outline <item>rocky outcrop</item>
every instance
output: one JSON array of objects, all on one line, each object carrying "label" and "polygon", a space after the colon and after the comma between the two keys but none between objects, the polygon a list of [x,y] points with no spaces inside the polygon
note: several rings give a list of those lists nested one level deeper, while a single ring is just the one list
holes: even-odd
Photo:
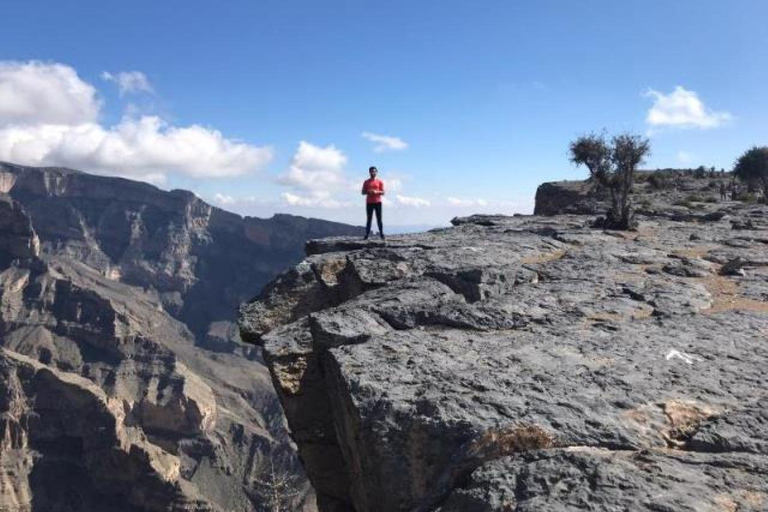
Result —
[{"label": "rocky outcrop", "polygon": [[86,379],[57,371],[32,359],[11,351],[0,349],[0,448],[3,453],[0,480],[3,484],[0,496],[4,510],[77,510],[82,512],[109,510],[122,511],[215,510],[212,506],[180,478],[180,458],[166,452],[148,441],[140,428],[126,426],[124,404],[118,399],[111,399],[98,387]]},{"label": "rocky outcrop", "polygon": [[[649,216],[674,218],[678,220],[690,220],[697,215],[698,211],[714,203],[721,202],[720,191],[721,185],[726,187],[728,199],[732,199],[731,192],[743,194],[747,193],[746,187],[735,183],[732,173],[703,171],[688,169],[664,169],[652,171],[638,171],[635,175],[632,199],[634,209],[638,212]],[[610,197],[609,193],[588,180],[585,181],[563,181],[543,183],[536,190],[534,214],[546,216],[566,214],[589,215],[604,214],[610,206]]]},{"label": "rocky outcrop", "polygon": [[32,226],[29,218],[19,204],[6,195],[0,193],[0,264],[7,265],[11,260],[33,258],[39,255],[39,240]]},{"label": "rocky outcrop", "polygon": [[454,220],[455,227],[368,244],[346,238],[311,241],[306,260],[268,285],[257,300],[242,307],[240,323],[244,339],[260,344],[302,459],[324,512],[603,510],[764,510],[768,505],[768,425],[765,421],[768,314],[768,208],[734,203],[701,203],[705,209],[684,220],[641,214],[637,232],[611,232],[591,228],[592,216],[521,217],[479,216]]},{"label": "rocky outcrop", "polygon": [[305,511],[314,510],[314,498],[285,430],[284,419],[258,349],[241,346],[235,325],[236,305],[254,292],[250,279],[265,281],[300,255],[306,235],[357,232],[357,228],[288,216],[276,216],[272,219],[243,219],[210,206],[186,191],[165,192],[145,184],[62,169],[40,169],[1,164],[0,173],[0,333],[5,372],[0,380],[7,397],[2,426],[7,445],[0,462],[0,510],[207,510],[236,511],[267,510],[275,478],[290,478],[292,485],[282,505]]},{"label": "rocky outcrop", "polygon": [[543,183],[537,188],[535,199],[534,214],[548,216],[560,214],[592,214],[604,212],[608,206],[607,198],[600,196],[596,189],[591,183],[583,181],[562,181]]}]

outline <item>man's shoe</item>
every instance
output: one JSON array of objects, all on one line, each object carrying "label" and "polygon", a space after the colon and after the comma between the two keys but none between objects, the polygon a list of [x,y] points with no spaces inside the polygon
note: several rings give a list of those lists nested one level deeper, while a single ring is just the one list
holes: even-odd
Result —
[{"label": "man's shoe", "polygon": [[380,233],[380,236],[381,240],[385,240],[385,235],[382,233]]},{"label": "man's shoe", "polygon": [[369,236],[370,235],[366,234],[363,239],[364,240],[368,240]]}]

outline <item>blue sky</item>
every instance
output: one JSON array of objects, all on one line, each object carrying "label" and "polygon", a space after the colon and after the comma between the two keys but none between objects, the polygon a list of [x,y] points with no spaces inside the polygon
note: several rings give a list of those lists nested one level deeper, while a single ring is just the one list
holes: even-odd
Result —
[{"label": "blue sky", "polygon": [[[593,130],[630,131],[651,136],[654,153],[646,166],[710,166],[730,168],[740,153],[753,144],[768,144],[768,68],[766,64],[768,3],[757,0],[638,1],[564,0],[469,2],[447,1],[158,1],[63,2],[27,0],[2,7],[6,22],[0,36],[0,157],[33,164],[58,164],[153,181],[163,188],[189,188],[211,202],[239,213],[262,216],[287,212],[359,223],[363,200],[357,191],[369,165],[377,165],[389,189],[385,216],[389,224],[444,225],[452,216],[478,212],[531,212],[536,186],[543,181],[583,178],[584,172],[567,163],[567,145],[574,137]],[[364,137],[362,132],[389,138],[379,143]]]}]

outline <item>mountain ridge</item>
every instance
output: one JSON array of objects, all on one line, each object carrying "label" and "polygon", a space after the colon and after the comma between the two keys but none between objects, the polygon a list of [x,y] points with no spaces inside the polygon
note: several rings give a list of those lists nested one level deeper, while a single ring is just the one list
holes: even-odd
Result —
[{"label": "mountain ridge", "polygon": [[[312,491],[300,469],[259,350],[240,344],[235,324],[236,305],[255,294],[254,283],[265,282],[292,261],[297,261],[309,234],[360,233],[360,228],[284,215],[271,219],[243,218],[208,205],[188,191],[162,191],[152,185],[69,170],[0,164],[0,365],[4,375],[0,387],[0,429],[9,440],[0,477],[6,484],[0,503],[7,511],[47,509],[101,512],[106,502],[120,503],[124,510],[179,510],[244,511],[264,509],[270,490],[260,484],[275,471],[292,476],[297,494],[290,496],[291,506],[307,512],[315,510]],[[57,474],[78,475],[79,483],[53,479]],[[107,468],[98,460],[108,452],[115,465]],[[63,410],[39,407],[59,401],[67,406]],[[95,435],[104,428],[116,435]],[[87,418],[74,421],[79,412]],[[136,471],[148,477],[135,479]]]}]

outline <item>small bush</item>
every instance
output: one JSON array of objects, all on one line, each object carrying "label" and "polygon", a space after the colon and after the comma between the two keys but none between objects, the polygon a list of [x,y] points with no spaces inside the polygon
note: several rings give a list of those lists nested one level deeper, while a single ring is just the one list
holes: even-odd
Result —
[{"label": "small bush", "polygon": [[672,188],[674,185],[673,181],[666,175],[658,171],[653,173],[646,179],[651,187],[656,190],[664,190]]},{"label": "small bush", "polygon": [[689,202],[704,202],[704,199],[700,196],[695,194],[691,194],[686,197],[685,200]]},{"label": "small bush", "polygon": [[470,447],[470,455],[481,460],[490,460],[520,452],[534,450],[552,448],[555,444],[555,437],[538,425],[511,425],[498,428],[492,428],[482,433],[479,438],[474,441]]},{"label": "small bush", "polygon": [[744,191],[736,195],[735,200],[744,202],[749,203],[758,203],[758,195],[752,192]]}]

